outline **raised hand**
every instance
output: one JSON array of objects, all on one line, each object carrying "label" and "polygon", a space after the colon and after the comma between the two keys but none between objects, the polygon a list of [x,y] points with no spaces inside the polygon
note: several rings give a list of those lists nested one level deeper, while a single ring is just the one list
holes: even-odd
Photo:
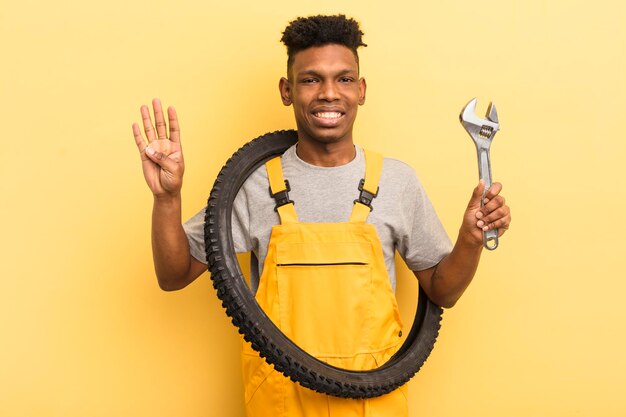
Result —
[{"label": "raised hand", "polygon": [[138,124],[134,123],[132,127],[134,138],[141,157],[144,177],[150,189],[155,197],[174,197],[180,195],[184,171],[184,162],[180,138],[180,131],[176,111],[172,106],[167,109],[169,126],[169,136],[160,100],[154,99],[152,103],[155,123],[153,126],[149,108],[145,105],[141,106],[140,111],[147,143]]}]

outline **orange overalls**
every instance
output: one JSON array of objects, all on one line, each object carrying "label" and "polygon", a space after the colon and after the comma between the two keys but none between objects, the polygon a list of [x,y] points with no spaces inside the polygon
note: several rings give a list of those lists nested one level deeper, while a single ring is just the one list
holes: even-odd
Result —
[{"label": "orange overalls", "polygon": [[[352,370],[371,370],[383,364],[400,348],[402,326],[394,294],[391,288],[380,242],[374,226],[365,222],[371,208],[356,201],[349,221],[344,223],[298,223],[293,202],[277,207],[281,223],[273,227],[264,266],[256,296],[258,304],[287,337],[313,356],[334,366]],[[368,399],[346,399],[318,393],[293,382],[277,371],[255,352],[248,343],[244,341],[242,358],[247,417],[352,417],[407,416],[406,386],[380,397]],[[368,191],[377,190],[382,166],[382,156],[366,151],[366,173],[363,188]],[[276,194],[286,189],[279,156],[266,163],[272,194]]]}]

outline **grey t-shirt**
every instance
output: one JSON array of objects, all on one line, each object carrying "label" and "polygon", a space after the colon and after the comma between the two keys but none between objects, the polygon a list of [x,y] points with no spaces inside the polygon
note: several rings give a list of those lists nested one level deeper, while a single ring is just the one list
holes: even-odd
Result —
[{"label": "grey t-shirt", "polygon": [[[378,193],[372,204],[373,209],[367,221],[375,226],[383,248],[383,252],[392,287],[395,291],[395,268],[394,255],[396,249],[411,270],[418,271],[432,267],[450,252],[452,245],[413,169],[401,161],[389,158],[384,158]],[[363,150],[356,145],[356,157],[345,165],[334,167],[320,167],[306,163],[297,156],[295,144],[283,154],[282,165],[284,176],[290,183],[291,189],[289,196],[294,203],[299,222],[345,222],[349,219],[354,201],[359,195],[358,185],[365,173],[365,160]],[[279,218],[274,209],[276,201],[269,195],[269,183],[265,166],[261,166],[249,176],[235,198],[232,216],[232,230],[236,253],[253,251],[258,261],[258,269],[253,266],[252,271],[258,270],[260,275],[265,259],[272,226],[279,224]],[[206,264],[203,224],[206,210],[204,208],[183,225],[189,241],[191,256]],[[254,292],[258,286],[259,276],[251,276],[251,287]]]}]

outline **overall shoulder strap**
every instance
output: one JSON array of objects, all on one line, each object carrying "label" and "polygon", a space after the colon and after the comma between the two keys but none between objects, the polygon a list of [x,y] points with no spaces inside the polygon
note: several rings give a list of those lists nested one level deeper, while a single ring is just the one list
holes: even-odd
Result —
[{"label": "overall shoulder strap", "polygon": [[354,203],[353,209],[349,222],[365,222],[369,214],[373,209],[371,205],[372,201],[378,194],[378,185],[382,169],[383,159],[382,155],[372,151],[364,150],[366,167],[365,178],[360,181],[359,188],[360,194],[358,199]]},{"label": "overall shoulder strap", "polygon": [[270,185],[270,196],[276,200],[276,205],[275,210],[278,212],[281,224],[292,223],[297,223],[298,221],[294,206],[294,202],[289,199],[288,191],[290,191],[289,182],[284,180],[281,163],[281,157],[278,156],[265,163]]}]

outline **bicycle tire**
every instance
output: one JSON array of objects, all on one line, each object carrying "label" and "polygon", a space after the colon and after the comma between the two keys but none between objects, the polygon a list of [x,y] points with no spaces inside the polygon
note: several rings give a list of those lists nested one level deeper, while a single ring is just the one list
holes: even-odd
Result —
[{"label": "bicycle tire", "polygon": [[443,310],[428,299],[423,290],[419,287],[417,308],[412,328],[400,349],[383,366],[367,371],[357,371],[342,369],[324,363],[303,350],[285,336],[258,305],[243,276],[235,254],[231,226],[232,205],[238,191],[251,173],[268,160],[280,154],[298,141],[295,130],[283,130],[262,135],[245,144],[231,156],[219,173],[209,196],[205,218],[205,235],[206,253],[213,284],[227,314],[243,336],[262,357],[287,377],[310,389],[333,396],[349,398],[370,398],[386,394],[403,385],[417,373],[432,351],[439,332]]}]

